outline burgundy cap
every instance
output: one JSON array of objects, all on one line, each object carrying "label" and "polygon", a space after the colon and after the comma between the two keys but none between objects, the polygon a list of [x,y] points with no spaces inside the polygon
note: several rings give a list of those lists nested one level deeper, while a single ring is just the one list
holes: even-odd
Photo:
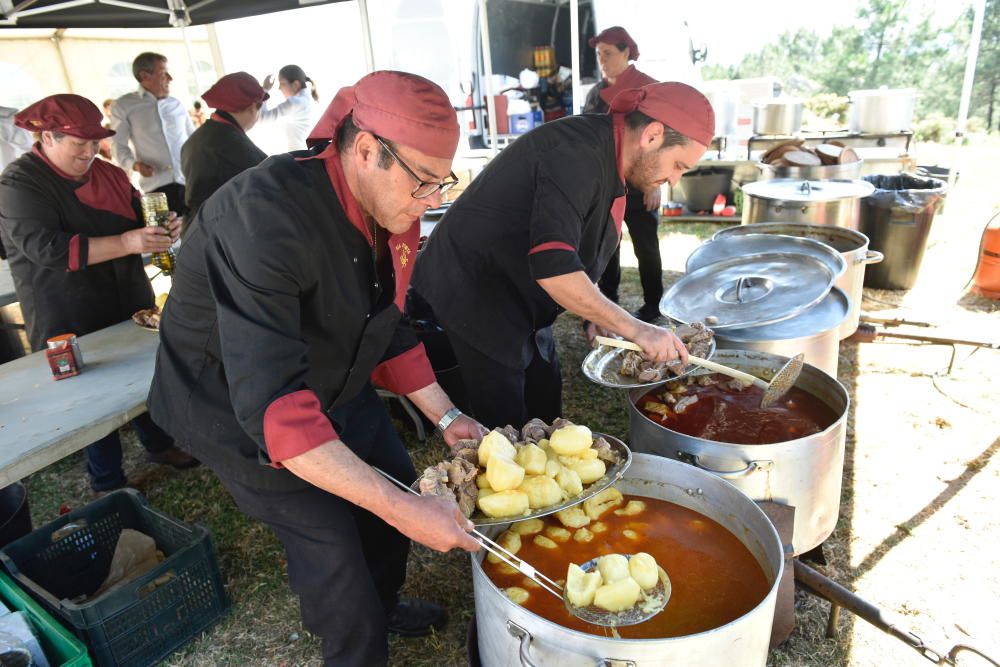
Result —
[{"label": "burgundy cap", "polygon": [[395,71],[377,71],[363,77],[353,86],[341,88],[308,137],[307,144],[312,145],[322,141],[334,139],[344,119],[353,112],[353,122],[360,129],[413,148],[433,157],[452,159],[457,148],[460,132],[457,115],[446,93],[436,84],[418,75]]},{"label": "burgundy cap", "polygon": [[201,97],[209,107],[230,113],[242,111],[254,104],[260,103],[268,99],[269,95],[254,77],[247,73],[242,71],[223,76],[207,91]]},{"label": "burgundy cap", "polygon": [[102,126],[103,115],[99,108],[85,97],[73,94],[57,94],[42,99],[20,111],[14,117],[15,125],[31,132],[53,131],[87,140],[98,140],[113,136],[115,132]]},{"label": "burgundy cap", "polygon": [[629,48],[629,59],[633,60],[637,60],[639,56],[639,52],[637,44],[623,27],[619,26],[614,26],[606,29],[594,37],[588,39],[588,45],[592,48],[601,42],[608,44],[617,45],[623,43]]},{"label": "burgundy cap", "polygon": [[715,134],[715,118],[713,109],[707,98],[695,88],[681,82],[664,82],[648,84],[640,88],[624,90],[615,97],[610,106],[609,113],[627,113],[637,110],[705,146],[710,145]]}]

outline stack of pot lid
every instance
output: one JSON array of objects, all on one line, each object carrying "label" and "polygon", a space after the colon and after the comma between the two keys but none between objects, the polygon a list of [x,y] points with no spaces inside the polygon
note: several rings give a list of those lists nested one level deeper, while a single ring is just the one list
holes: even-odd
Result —
[{"label": "stack of pot lid", "polygon": [[838,179],[822,180],[773,179],[747,183],[742,186],[743,192],[749,196],[767,200],[802,203],[809,202],[821,202],[868,197],[874,190],[874,185],[863,180],[842,180]]},{"label": "stack of pot lid", "polygon": [[813,239],[789,235],[756,233],[748,233],[712,240],[704,243],[693,251],[686,261],[686,272],[691,273],[705,266],[736,257],[746,257],[777,252],[805,254],[814,257],[826,265],[832,272],[836,281],[846,272],[846,262],[840,253],[828,244]]}]

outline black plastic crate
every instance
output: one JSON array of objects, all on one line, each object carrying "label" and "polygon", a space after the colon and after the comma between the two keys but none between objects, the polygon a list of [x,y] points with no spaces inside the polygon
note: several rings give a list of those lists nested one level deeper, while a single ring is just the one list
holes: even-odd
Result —
[{"label": "black plastic crate", "polygon": [[[229,606],[208,532],[200,526],[184,524],[148,506],[140,492],[124,488],[71,512],[6,546],[0,553],[0,561],[18,584],[87,643],[98,666],[136,667],[154,664],[215,622]],[[167,558],[153,569],[127,584],[116,586],[94,600],[78,604],[69,601],[82,594],[93,594],[107,575],[119,534],[127,527],[151,536]]]}]

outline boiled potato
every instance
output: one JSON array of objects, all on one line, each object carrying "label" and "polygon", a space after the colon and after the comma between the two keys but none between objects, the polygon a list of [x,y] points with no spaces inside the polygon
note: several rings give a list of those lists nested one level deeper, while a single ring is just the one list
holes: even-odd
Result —
[{"label": "boiled potato", "polygon": [[559,455],[549,447],[544,448],[548,461],[554,461],[558,462]]},{"label": "boiled potato", "polygon": [[588,527],[592,532],[596,534],[606,532],[608,528],[606,524],[600,521],[597,521]]},{"label": "boiled potato", "polygon": [[511,565],[504,563],[502,563],[497,566],[497,572],[503,574],[508,574],[512,575],[519,574],[519,570]]},{"label": "boiled potato", "polygon": [[591,542],[594,538],[594,533],[589,530],[585,527],[580,527],[582,528],[577,529],[573,535],[574,540],[580,543],[587,543]]},{"label": "boiled potato", "polygon": [[624,556],[620,554],[608,554],[597,559],[597,569],[600,573],[605,584],[613,583],[626,578],[630,576],[628,563],[628,559]]},{"label": "boiled potato", "polygon": [[543,475],[538,475],[525,478],[518,488],[521,491],[527,494],[529,501],[529,506],[533,509],[537,509],[557,504],[562,500],[562,493],[560,487],[553,479]]},{"label": "boiled potato", "polygon": [[[508,529],[502,533],[496,541],[505,549],[512,554],[516,554],[522,547],[521,535]],[[487,560],[492,563],[499,563],[503,560],[491,552],[487,554]]]},{"label": "boiled potato", "polygon": [[508,458],[513,459],[517,453],[514,446],[502,433],[494,430],[485,436],[481,442],[477,451],[478,453],[480,467],[487,467],[491,458],[496,452]]},{"label": "boiled potato", "polygon": [[491,488],[487,487],[478,489],[477,494],[477,498],[482,498],[486,496],[493,495],[495,492]]},{"label": "boiled potato", "polygon": [[590,429],[585,426],[579,425],[568,425],[555,431],[551,436],[550,441],[550,446],[557,454],[569,456],[575,456],[592,446],[593,438]]},{"label": "boiled potato", "polygon": [[597,520],[607,512],[621,505],[625,501],[622,495],[615,487],[609,487],[585,501],[583,504],[584,510],[592,520]]},{"label": "boiled potato", "polygon": [[476,476],[476,484],[478,489],[489,489],[490,487],[487,477],[485,473],[482,473]]},{"label": "boiled potato", "polygon": [[533,580],[525,576],[522,580],[522,586],[526,588],[540,588],[539,584]]},{"label": "boiled potato", "polygon": [[504,590],[504,594],[510,599],[517,604],[522,605],[527,601],[530,596],[528,591],[519,587],[509,587]]},{"label": "boiled potato", "polygon": [[649,591],[656,587],[659,581],[659,568],[654,558],[647,553],[637,553],[630,558],[628,564],[630,576],[635,580],[642,590]]},{"label": "boiled potato", "polygon": [[545,475],[551,478],[556,478],[558,474],[563,468],[563,467],[557,460],[553,459],[547,459],[545,467]]},{"label": "boiled potato", "polygon": [[568,542],[572,534],[565,528],[557,526],[548,526],[545,530],[546,535],[554,541],[562,543]]},{"label": "boiled potato", "polygon": [[527,475],[541,475],[545,473],[546,464],[548,460],[544,450],[533,444],[528,444],[519,448],[515,458],[515,462],[524,468]]},{"label": "boiled potato", "polygon": [[562,490],[565,497],[570,498],[575,496],[581,493],[583,489],[583,483],[579,475],[575,470],[568,468],[561,468],[554,478]]},{"label": "boiled potato", "polygon": [[623,509],[615,510],[615,514],[621,516],[634,516],[639,514],[645,510],[646,504],[642,501],[630,500]]},{"label": "boiled potato", "polygon": [[606,471],[606,466],[603,460],[597,459],[583,460],[571,467],[579,476],[583,484],[589,484],[594,482],[603,477]]},{"label": "boiled potato", "polygon": [[566,598],[571,605],[578,607],[587,607],[593,603],[595,594],[602,582],[600,574],[596,572],[584,572],[578,565],[571,563],[568,568],[565,587]]},{"label": "boiled potato", "polygon": [[605,583],[596,590],[594,597],[594,605],[612,612],[617,612],[632,608],[636,603],[640,594],[640,587],[630,576],[612,583]]},{"label": "boiled potato", "polygon": [[556,517],[566,528],[579,528],[588,525],[591,521],[590,517],[585,513],[583,509],[577,506],[574,506],[554,513]]},{"label": "boiled potato", "polygon": [[549,549],[556,549],[558,546],[558,544],[549,538],[543,535],[537,535],[533,538],[533,542],[538,546],[542,548]]},{"label": "boiled potato", "polygon": [[546,450],[550,448],[550,443],[548,439],[544,438],[537,442],[537,444],[541,449]]},{"label": "boiled potato", "polygon": [[478,507],[488,516],[492,518],[501,518],[519,516],[525,514],[529,508],[528,496],[522,492],[514,490],[508,490],[484,496],[480,494],[477,500]]},{"label": "boiled potato", "polygon": [[640,534],[633,530],[627,529],[622,531],[622,535],[628,539],[635,541],[638,541],[640,538]]},{"label": "boiled potato", "polygon": [[517,522],[511,525],[510,530],[523,536],[536,534],[542,531],[545,523],[540,519],[529,519],[523,521]]},{"label": "boiled potato", "polygon": [[583,460],[577,456],[572,456],[558,455],[557,459],[559,463],[565,467],[572,467],[580,463]]},{"label": "boiled potato", "polygon": [[525,472],[523,468],[509,458],[495,454],[490,457],[487,467],[487,478],[492,489],[499,492],[518,488],[524,480]]},{"label": "boiled potato", "polygon": [[579,458],[582,460],[587,460],[594,459],[598,458],[598,454],[597,450],[592,448],[588,448],[579,454]]}]

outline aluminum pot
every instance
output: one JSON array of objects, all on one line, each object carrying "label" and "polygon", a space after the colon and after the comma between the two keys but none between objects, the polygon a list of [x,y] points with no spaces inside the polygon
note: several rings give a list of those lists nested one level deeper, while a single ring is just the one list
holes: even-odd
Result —
[{"label": "aluminum pot", "polygon": [[797,134],[801,128],[803,109],[803,102],[795,98],[776,98],[753,103],[753,131],[756,136],[789,136]]},{"label": "aluminum pot", "polygon": [[837,227],[799,223],[773,222],[760,222],[750,225],[742,225],[721,230],[713,236],[713,240],[735,234],[776,234],[802,237],[821,241],[834,248],[843,256],[847,269],[834,284],[845,292],[851,302],[848,316],[840,327],[840,339],[848,337],[857,329],[860,319],[863,288],[866,265],[883,261],[882,253],[868,249],[870,239],[862,233],[854,230]]},{"label": "aluminum pot", "polygon": [[802,166],[780,166],[759,162],[755,165],[760,173],[760,180],[785,179],[824,180],[836,179],[841,180],[861,179],[863,160],[859,160],[842,164],[825,165],[808,167]]},{"label": "aluminum pot", "polygon": [[800,353],[804,354],[805,362],[817,367],[835,378],[837,374],[839,355],[840,329],[850,310],[850,301],[842,289],[833,286],[830,292],[820,303],[801,314],[790,319],[767,325],[715,332],[718,349],[740,349],[760,351],[790,357]]},{"label": "aluminum pot", "polygon": [[[685,464],[644,454],[635,454],[630,468],[616,487],[623,492],[665,500],[694,510],[720,523],[736,536],[751,552],[761,566],[771,587],[767,595],[754,609],[725,625],[702,633],[672,638],[636,640],[607,638],[571,630],[541,617],[513,602],[486,576],[481,564],[483,553],[472,554],[472,564],[479,656],[483,667],[527,667],[555,665],[562,667],[586,667],[611,666],[651,667],[671,664],[699,667],[738,665],[745,666],[764,666],[766,661],[777,591],[783,568],[781,542],[769,520],[749,498],[717,477]],[[496,526],[488,533],[492,538],[507,526]]]},{"label": "aluminum pot", "polygon": [[742,188],[744,195],[742,224],[769,221],[802,222],[857,229],[859,223],[862,198],[871,194],[875,190],[872,185],[862,180],[823,180],[775,179],[744,184]]},{"label": "aluminum pot", "polygon": [[[759,445],[744,445],[711,441],[678,433],[650,420],[636,406],[636,402],[650,390],[642,389],[630,391],[630,437],[633,451],[656,454],[671,460],[680,460],[712,473],[729,482],[755,500],[772,501],[795,507],[793,546],[795,554],[804,553],[821,544],[834,530],[839,515],[841,484],[845,454],[847,416],[850,402],[847,392],[837,380],[810,364],[805,364],[796,385],[826,403],[838,416],[837,420],[822,432],[787,442]],[[717,350],[713,361],[769,379],[788,359],[784,357],[757,351]]]},{"label": "aluminum pot", "polygon": [[883,89],[854,90],[848,93],[850,101],[849,120],[849,131],[855,133],[885,134],[911,130],[916,93],[914,89]]}]

